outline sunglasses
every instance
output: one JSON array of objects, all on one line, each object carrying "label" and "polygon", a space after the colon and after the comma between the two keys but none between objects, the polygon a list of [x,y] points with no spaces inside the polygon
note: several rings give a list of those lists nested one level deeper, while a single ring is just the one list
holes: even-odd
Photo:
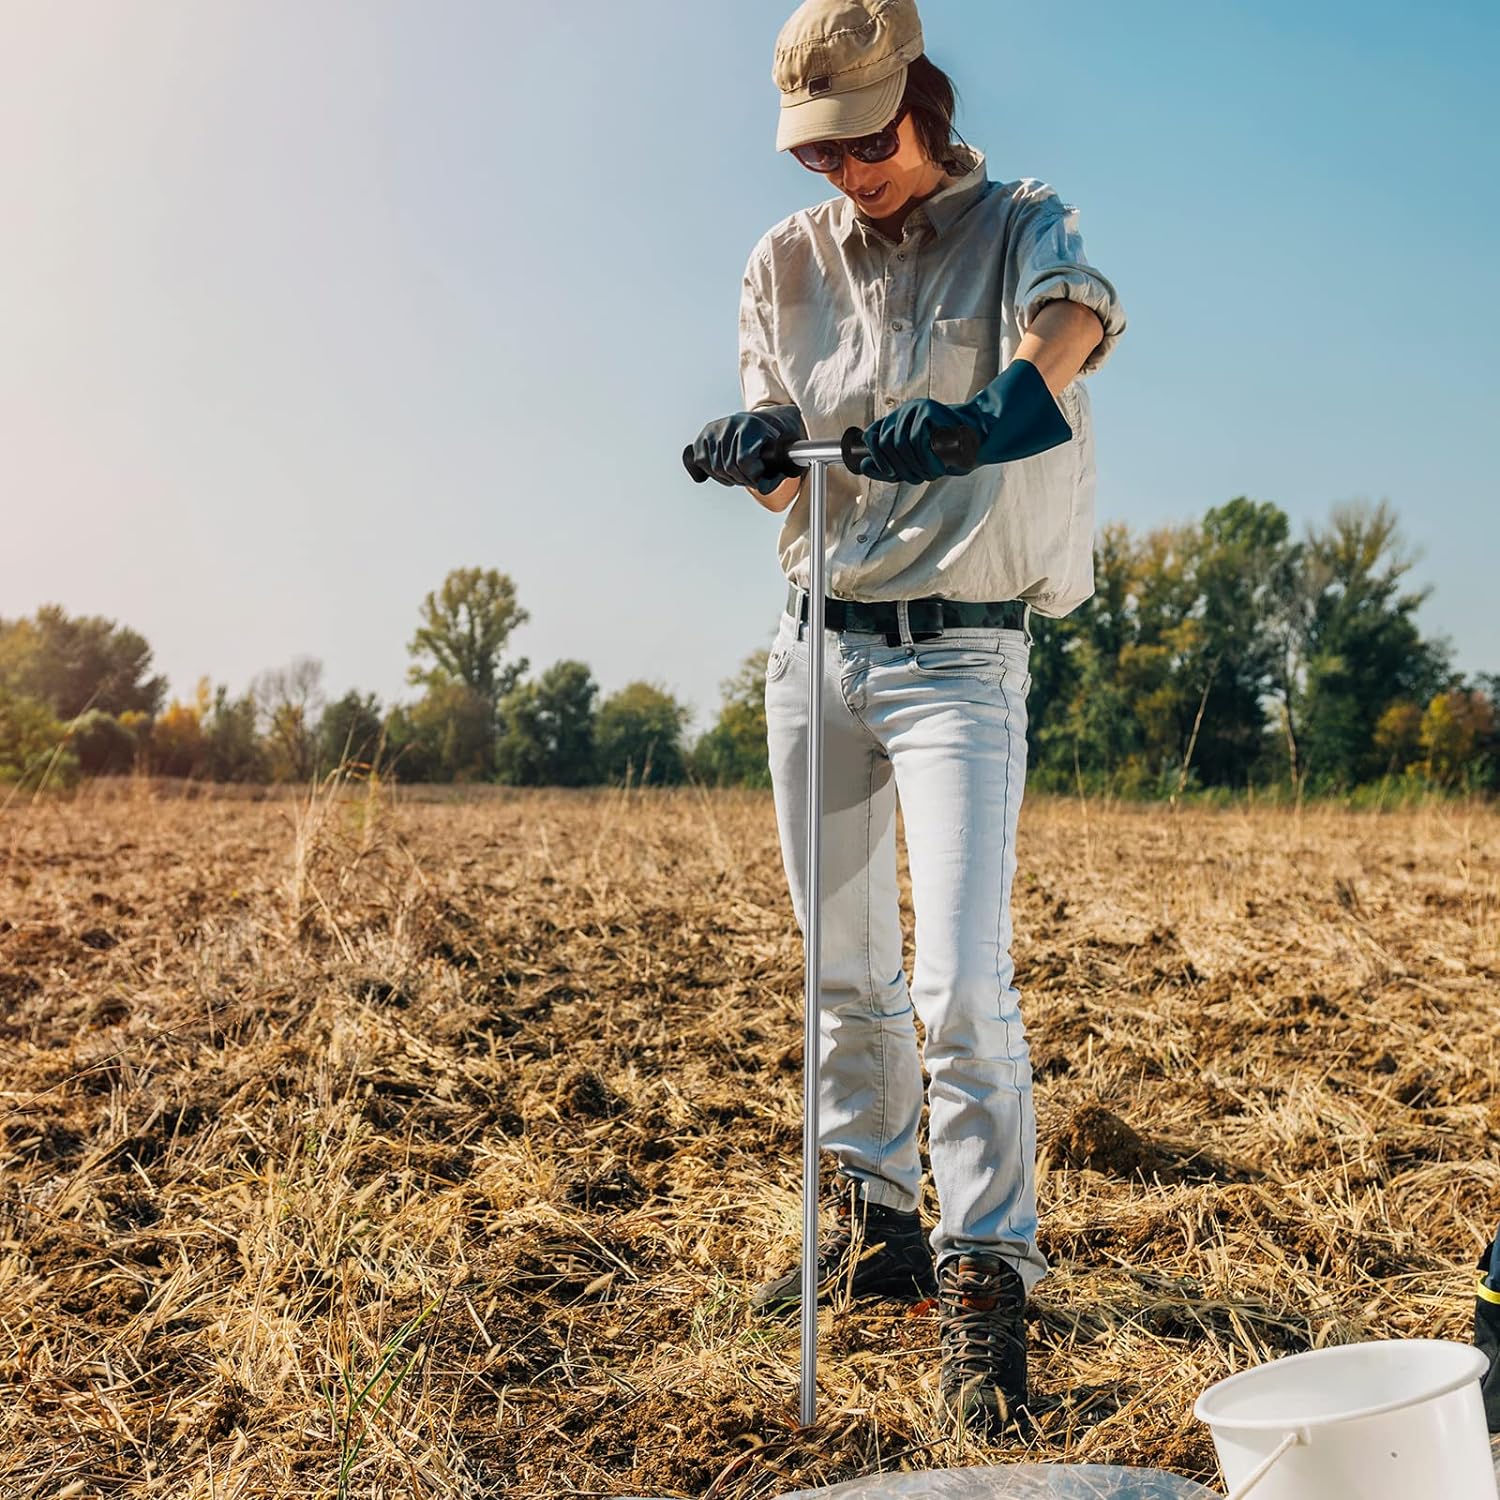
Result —
[{"label": "sunglasses", "polygon": [[869,134],[848,140],[829,139],[791,147],[791,153],[807,169],[822,174],[835,173],[841,166],[846,152],[857,161],[868,164],[884,161],[895,155],[900,145],[898,127],[907,112],[904,108],[885,128]]}]

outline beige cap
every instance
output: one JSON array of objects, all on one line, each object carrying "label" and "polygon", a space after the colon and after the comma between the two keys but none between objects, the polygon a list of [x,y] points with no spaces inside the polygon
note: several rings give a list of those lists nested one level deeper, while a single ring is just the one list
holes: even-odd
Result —
[{"label": "beige cap", "polygon": [[907,64],[924,52],[921,26],[914,0],[806,0],[783,26],[776,43],[773,78],[782,95],[776,146],[779,151],[818,140],[856,137],[884,128],[897,114],[906,83]]}]

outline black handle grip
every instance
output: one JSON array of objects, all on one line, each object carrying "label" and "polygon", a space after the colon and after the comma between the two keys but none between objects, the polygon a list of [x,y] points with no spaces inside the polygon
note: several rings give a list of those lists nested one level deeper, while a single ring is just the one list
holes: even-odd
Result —
[{"label": "black handle grip", "polygon": [[[932,448],[935,455],[947,466],[966,474],[978,466],[980,435],[976,429],[968,426],[942,428],[932,436]],[[869,456],[869,448],[864,444],[862,428],[852,427],[844,433],[841,443],[844,464],[851,470],[857,472],[861,462]]]},{"label": "black handle grip", "polygon": [[[980,433],[967,425],[940,429],[932,438],[932,451],[946,466],[967,474],[979,464]],[[843,435],[840,445],[845,466],[856,473],[861,462],[869,456],[869,451],[863,440],[863,429],[852,425]],[[693,461],[693,445],[687,445],[682,454],[684,468],[696,484],[706,482],[711,475]],[[803,470],[789,459],[782,457],[772,470],[780,469],[789,477],[799,477]],[[790,448],[792,440],[788,440],[785,446]]]},{"label": "black handle grip", "polygon": [[[786,456],[784,450],[800,439],[789,438],[780,445],[781,449],[769,465],[769,471],[773,474],[780,472],[783,477],[800,477],[803,470]],[[695,463],[693,459],[693,445],[689,445],[684,448],[682,458],[685,469],[695,483],[704,483],[711,477],[710,473]]]},{"label": "black handle grip", "polygon": [[967,473],[979,466],[981,435],[977,429],[965,425],[960,427],[946,428],[934,435],[932,445],[934,453],[946,464]]}]

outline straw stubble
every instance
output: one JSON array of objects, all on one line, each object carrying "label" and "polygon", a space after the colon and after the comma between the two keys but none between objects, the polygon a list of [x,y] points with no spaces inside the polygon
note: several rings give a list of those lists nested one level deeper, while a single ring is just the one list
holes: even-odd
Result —
[{"label": "straw stubble", "polygon": [[1054,1265],[1029,1309],[1037,1437],[994,1449],[951,1431],[937,1411],[933,1310],[881,1304],[824,1311],[819,1427],[796,1431],[796,1326],[750,1319],[747,1290],[795,1257],[799,1235],[800,951],[764,793],[497,794],[429,804],[339,785],[294,800],[178,799],[140,784],[11,808],[0,822],[0,1378],[5,1385],[0,1493],[228,1497],[346,1493],[412,1496],[701,1495],[747,1500],[868,1472],[1021,1458],[1145,1464],[1211,1480],[1213,1452],[1189,1408],[1203,1386],[1249,1363],[1350,1338],[1469,1335],[1472,1263],[1500,1208],[1496,985],[1500,978],[1500,814],[1446,803],[1399,813],[1162,810],[1035,800],[1026,809],[1016,901],[1017,962],[1037,1081],[1044,1247]]}]

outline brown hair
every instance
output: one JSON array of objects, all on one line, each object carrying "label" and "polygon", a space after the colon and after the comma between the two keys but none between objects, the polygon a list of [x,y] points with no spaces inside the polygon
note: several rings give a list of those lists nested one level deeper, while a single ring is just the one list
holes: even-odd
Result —
[{"label": "brown hair", "polygon": [[927,158],[940,166],[954,158],[954,145],[964,141],[953,125],[957,99],[956,90],[950,78],[922,53],[909,63],[906,85],[901,104],[902,110],[910,114],[919,141]]}]

